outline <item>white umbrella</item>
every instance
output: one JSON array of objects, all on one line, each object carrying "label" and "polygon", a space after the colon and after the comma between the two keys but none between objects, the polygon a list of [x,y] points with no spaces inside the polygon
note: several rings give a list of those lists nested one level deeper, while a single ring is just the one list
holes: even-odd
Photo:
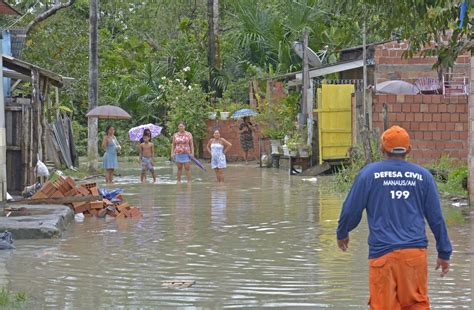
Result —
[{"label": "white umbrella", "polygon": [[391,81],[387,81],[380,83],[376,84],[376,91],[379,92],[393,94],[405,94],[410,95],[419,94],[420,90],[414,85],[410,83],[400,80],[389,80]]}]

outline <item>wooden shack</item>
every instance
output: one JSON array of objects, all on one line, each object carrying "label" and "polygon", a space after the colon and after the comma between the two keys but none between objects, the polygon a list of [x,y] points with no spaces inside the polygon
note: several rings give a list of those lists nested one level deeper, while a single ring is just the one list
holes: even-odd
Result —
[{"label": "wooden shack", "polygon": [[[3,55],[3,76],[12,80],[9,91],[4,94],[11,94],[5,98],[6,135],[7,152],[6,157],[7,169],[7,190],[11,193],[20,193],[24,187],[35,183],[35,168],[38,158],[45,162],[51,161],[58,167],[62,165],[61,158],[58,154],[63,151],[55,138],[55,123],[60,123],[64,121],[59,112],[59,89],[72,80],[27,62],[8,56]],[[22,94],[18,97],[12,97],[13,92],[20,84],[28,82],[30,92]],[[72,166],[70,157],[65,166]],[[72,133],[69,131],[67,139],[71,138]]]}]

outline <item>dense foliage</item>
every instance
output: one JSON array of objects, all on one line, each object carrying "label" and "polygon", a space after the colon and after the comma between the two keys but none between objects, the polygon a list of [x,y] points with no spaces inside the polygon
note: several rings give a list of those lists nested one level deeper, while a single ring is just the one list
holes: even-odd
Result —
[{"label": "dense foliage", "polygon": [[[200,121],[206,111],[205,99],[215,105],[245,104],[249,79],[267,77],[301,69],[301,60],[292,50],[292,42],[301,40],[303,31],[308,30],[310,34],[309,46],[316,51],[328,48],[327,62],[336,62],[340,48],[362,44],[362,26],[366,22],[368,43],[388,39],[394,34],[411,42],[411,49],[407,56],[431,41],[439,42],[436,49],[426,51],[440,56],[440,65],[450,66],[458,53],[472,49],[472,0],[468,0],[468,11],[462,28],[458,29],[460,0],[406,0],[402,1],[346,0],[342,1],[322,0],[221,0],[217,56],[219,65],[211,69],[214,81],[210,82],[207,58],[207,1],[181,0],[166,0],[146,1],[130,0],[126,1],[100,1],[99,40],[99,104],[119,104],[133,115],[132,122],[120,125],[126,127],[150,122],[173,127],[178,119]],[[21,57],[65,76],[73,77],[76,81],[61,91],[61,106],[72,111],[78,133],[78,150],[85,150],[84,127],[86,123],[88,66],[88,28],[89,0],[77,0],[72,7],[62,10],[35,27],[28,37]],[[21,12],[30,12],[21,18],[2,17],[0,21],[5,28],[25,25],[38,14],[57,2],[52,0],[10,0]],[[183,85],[192,87],[193,91],[177,92],[174,100],[163,92],[164,82],[178,79],[187,81]],[[224,98],[213,101],[209,88],[211,84],[219,87]],[[446,44],[440,42],[439,36],[450,30],[454,31],[453,39]],[[197,136],[201,136],[202,126],[193,124],[192,129]]]}]

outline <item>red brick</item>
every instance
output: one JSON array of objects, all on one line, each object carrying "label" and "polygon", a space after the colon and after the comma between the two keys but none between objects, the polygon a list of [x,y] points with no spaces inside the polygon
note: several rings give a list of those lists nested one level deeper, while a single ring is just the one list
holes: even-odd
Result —
[{"label": "red brick", "polygon": [[434,112],[438,112],[438,105],[436,104],[429,104],[429,112],[436,113]]},{"label": "red brick", "polygon": [[95,196],[99,196],[98,188],[96,187],[91,187],[89,190],[92,195]]},{"label": "red brick", "polygon": [[453,140],[460,140],[460,137],[459,132],[453,131],[450,133],[451,137],[450,139]]},{"label": "red brick", "polygon": [[414,101],[414,96],[412,95],[405,95],[405,103],[413,103]]},{"label": "red brick", "polygon": [[433,134],[433,140],[441,140],[441,132],[437,131],[434,131]]},{"label": "red brick", "polygon": [[442,131],[446,130],[446,123],[440,122],[438,122],[437,125],[437,130],[441,130]]},{"label": "red brick", "polygon": [[423,103],[429,103],[433,102],[431,100],[431,96],[429,95],[422,95],[422,99]]},{"label": "red brick", "polygon": [[442,113],[447,112],[447,105],[445,104],[441,104],[439,105],[438,106],[438,111]]},{"label": "red brick", "polygon": [[76,214],[77,213],[82,213],[89,210],[90,209],[89,204],[84,202],[79,202],[81,203],[73,203],[73,208]]},{"label": "red brick", "polygon": [[437,124],[434,122],[429,122],[428,125],[428,130],[433,131],[435,131],[437,128]]},{"label": "red brick", "polygon": [[455,124],[454,125],[454,130],[459,131],[463,131],[464,129],[463,123],[457,123]]},{"label": "red brick", "polygon": [[54,194],[49,196],[51,198],[63,198],[64,196],[64,194],[59,190],[57,190]]},{"label": "red brick", "polygon": [[423,101],[423,95],[415,95],[414,98],[414,103],[422,103]]},{"label": "red brick", "polygon": [[441,121],[444,122],[449,122],[450,120],[450,114],[446,113],[442,113],[441,116]]},{"label": "red brick", "polygon": [[395,122],[396,120],[396,114],[398,113],[389,113],[388,116],[388,121],[391,122]]},{"label": "red brick", "polygon": [[441,99],[442,95],[433,95],[432,98],[432,103],[436,103],[437,104],[441,103]]},{"label": "red brick", "polygon": [[423,132],[418,131],[414,133],[414,136],[415,140],[423,140],[424,134],[423,136]]},{"label": "red brick", "polygon": [[468,137],[468,133],[465,131],[461,131],[460,133],[459,131],[460,138],[461,140],[466,141],[467,141]]},{"label": "red brick", "polygon": [[89,203],[91,209],[102,209],[103,207],[103,201],[93,201]]},{"label": "red brick", "polygon": [[410,122],[414,121],[414,114],[412,113],[406,113],[405,116],[405,120]]},{"label": "red brick", "polygon": [[459,120],[462,123],[468,123],[468,113],[462,113],[461,115],[460,113]]},{"label": "red brick", "polygon": [[90,192],[85,188],[81,186],[80,186],[76,188],[77,192],[81,194],[83,196],[89,196],[90,194]]},{"label": "red brick", "polygon": [[450,132],[446,131],[445,131],[441,133],[442,135],[442,140],[449,140],[450,138]]},{"label": "red brick", "polygon": [[36,192],[32,197],[32,199],[44,199],[49,197],[40,190]]},{"label": "red brick", "polygon": [[423,120],[423,114],[419,113],[416,113],[414,116],[415,123],[416,122],[422,122]]},{"label": "red brick", "polygon": [[423,116],[423,121],[427,122],[431,122],[432,120],[432,114],[430,113],[424,113]]},{"label": "red brick", "polygon": [[419,125],[419,129],[423,131],[429,130],[429,123],[425,122],[421,122]]},{"label": "red brick", "polygon": [[415,122],[417,121],[413,122],[412,121],[410,128],[411,126],[410,130],[413,131],[419,130],[419,128],[420,122]]},{"label": "red brick", "polygon": [[453,113],[457,112],[456,111],[456,105],[452,104],[449,104],[447,108],[448,112]]},{"label": "red brick", "polygon": [[434,113],[432,116],[432,121],[435,122],[440,122],[441,120],[441,114],[439,113]]},{"label": "red brick", "polygon": [[446,124],[446,130],[449,131],[455,130],[455,123],[449,123],[451,122],[447,123]]},{"label": "red brick", "polygon": [[77,195],[77,192],[75,188],[72,188],[71,190],[67,192],[64,196],[69,197],[71,197]]},{"label": "red brick", "polygon": [[402,111],[405,112],[411,112],[411,104],[405,103],[403,104],[402,105]]},{"label": "red brick", "polygon": [[460,104],[456,105],[456,112],[460,113],[464,113],[467,112],[467,105],[463,104]]},{"label": "red brick", "polygon": [[391,111],[394,112],[400,112],[402,111],[401,104],[399,103],[395,103],[391,105]]},{"label": "red brick", "polygon": [[429,110],[429,105],[427,104],[421,104],[420,107],[420,112],[428,112]]},{"label": "red brick", "polygon": [[411,104],[411,112],[420,112],[420,104],[418,103],[415,103]]},{"label": "red brick", "polygon": [[459,115],[458,113],[454,113],[450,115],[450,121],[453,122],[459,122]]},{"label": "red brick", "polygon": [[396,120],[397,122],[401,122],[405,121],[405,114],[403,113],[397,113],[396,116]]}]

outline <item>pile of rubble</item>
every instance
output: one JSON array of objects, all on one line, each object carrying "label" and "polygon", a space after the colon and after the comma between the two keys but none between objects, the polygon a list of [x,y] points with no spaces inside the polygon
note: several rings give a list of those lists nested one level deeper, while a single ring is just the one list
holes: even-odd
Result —
[{"label": "pile of rubble", "polygon": [[[118,192],[112,199],[107,191],[102,191],[98,188],[96,183],[90,183],[77,185],[71,177],[58,175],[45,182],[41,189],[32,196],[32,200],[45,200],[46,204],[49,198],[57,200],[64,200],[65,204],[69,204],[76,214],[81,213],[88,217],[105,217],[106,215],[118,218],[134,218],[141,217],[142,214],[139,208],[130,206],[129,203],[124,200],[123,196]],[[109,198],[108,200],[105,196]]]}]

